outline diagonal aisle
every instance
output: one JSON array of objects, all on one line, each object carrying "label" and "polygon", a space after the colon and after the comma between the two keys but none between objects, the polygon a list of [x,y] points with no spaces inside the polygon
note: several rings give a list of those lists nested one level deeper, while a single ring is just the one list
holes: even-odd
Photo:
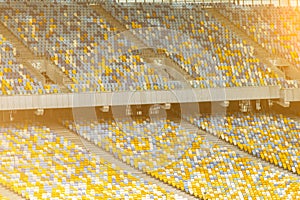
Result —
[{"label": "diagonal aisle", "polygon": [[192,199],[190,200],[196,199],[198,199],[194,197],[173,187],[158,180],[132,167],[123,162],[116,158],[111,154],[105,151],[99,147],[92,143],[83,139],[81,139],[81,137],[69,130],[60,125],[52,125],[50,126],[49,126],[57,135],[65,137],[79,146],[84,148],[88,150],[90,152],[100,156],[114,165],[119,167],[128,172],[152,183],[157,185],[166,190],[172,192],[176,195],[177,195],[177,199]]}]

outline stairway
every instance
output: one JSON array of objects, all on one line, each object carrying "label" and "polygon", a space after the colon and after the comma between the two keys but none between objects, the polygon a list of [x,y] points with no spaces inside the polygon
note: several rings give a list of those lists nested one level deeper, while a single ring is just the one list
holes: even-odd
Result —
[{"label": "stairway", "polygon": [[141,40],[136,36],[129,30],[126,28],[125,24],[124,24],[119,21],[114,17],[100,5],[90,5],[90,6],[98,15],[103,17],[105,21],[112,25],[114,27],[116,27],[120,35],[123,36],[129,41],[133,42],[134,44],[139,50],[142,49],[148,48],[148,46]]},{"label": "stairway", "polygon": [[129,165],[128,165],[112,155],[111,153],[105,151],[101,148],[93,143],[86,140],[82,138],[78,135],[66,128],[61,125],[57,125],[51,124],[53,125],[48,125],[52,131],[58,135],[68,139],[73,142],[77,145],[102,158],[108,161],[118,167],[132,174],[157,185],[161,187],[168,191],[170,191],[177,195],[178,199],[189,199],[193,200],[198,198],[196,198],[182,191],[175,188],[156,179],[136,169]]},{"label": "stairway", "polygon": [[298,178],[300,177],[296,174],[288,170],[286,170],[275,165],[264,160],[259,157],[256,157],[248,153],[243,151],[236,146],[233,145],[223,140],[212,134],[211,134],[199,129],[198,127],[188,122],[183,122],[183,127],[187,128],[189,130],[195,131],[205,139],[208,141],[218,145],[222,147],[225,147],[235,152],[241,156],[242,157],[246,157],[252,161],[253,162],[257,162],[270,167],[271,168],[275,169],[278,171],[293,177]]},{"label": "stairway", "polygon": [[[137,49],[142,51],[141,56],[147,63],[152,63],[154,59],[162,59],[164,60],[164,64],[168,67],[170,71],[174,72],[176,74],[181,74],[177,76],[176,76],[175,80],[179,80],[180,81],[184,84],[184,88],[186,88],[190,87],[189,81],[193,78],[185,71],[175,62],[167,56],[164,54],[158,54],[154,52],[153,48],[146,45],[140,38],[135,35],[129,30],[126,29],[126,26],[119,21],[115,18],[107,11],[100,5],[90,5],[91,7],[96,13],[105,18],[105,20],[113,26],[117,28],[117,30],[120,30],[120,34],[124,36],[127,40],[132,41],[137,48]],[[157,70],[158,73],[161,70]]]},{"label": "stairway", "polygon": [[83,139],[73,132],[63,126],[59,124],[54,124],[47,126],[50,127],[53,132],[57,135],[66,139],[72,142],[80,147],[89,151],[89,149],[87,149],[83,141],[85,139]]},{"label": "stairway", "polygon": [[31,65],[31,61],[36,60],[40,60],[40,58],[36,57],[31,51],[31,50],[24,45],[8,28],[7,29],[1,21],[0,24],[0,34],[2,34],[9,42],[13,44],[14,48],[16,48],[17,55],[16,58],[18,63],[23,64],[23,65],[31,74],[37,78],[37,80],[43,83],[45,83],[45,77],[36,69]]},{"label": "stairway", "polygon": [[[46,82],[46,79],[41,73],[38,69],[34,68],[32,64],[31,65],[32,61],[36,61],[43,62],[47,67],[46,72],[49,78],[56,84],[58,84],[62,92],[69,92],[69,89],[63,84],[67,84],[69,82],[73,83],[72,82],[69,77],[64,74],[58,67],[48,61],[47,58],[39,56],[34,55],[34,53],[13,34],[1,21],[0,24],[0,34],[1,34],[8,40],[13,44],[14,48],[16,48],[17,54],[16,58],[18,63],[22,64],[35,78],[43,84],[47,83]],[[66,81],[61,83],[57,81],[57,78],[55,79],[56,76],[63,80],[67,80],[67,83]],[[49,71],[56,71],[53,73],[49,73]],[[51,74],[55,74],[55,77],[54,76]]]},{"label": "stairway", "polygon": [[66,85],[71,84],[73,84],[73,82],[68,75],[67,75],[58,67],[53,63],[49,61],[47,61],[47,74],[51,80],[52,80],[57,84],[58,84],[60,88],[63,93],[69,93],[70,91],[67,87]]},{"label": "stairway", "polygon": [[17,194],[10,190],[5,187],[1,186],[0,187],[0,194],[4,197],[11,200],[23,200],[26,198],[23,198]]},{"label": "stairway", "polygon": [[[218,11],[218,9],[212,8],[207,8],[206,11],[217,20],[221,23],[228,29],[234,32],[237,36],[243,40],[245,40],[248,44],[254,48],[254,56],[258,58],[261,62],[265,64],[274,72],[280,77],[285,77],[285,75],[283,71],[282,71],[271,63],[271,60],[275,57],[272,55],[258,44],[258,43],[254,41],[241,29],[235,25],[229,20],[221,14]],[[289,66],[293,66],[291,65],[289,64]]]},{"label": "stairway", "polygon": [[[178,81],[182,82],[183,88],[191,88],[189,81],[192,80],[192,79],[187,72],[186,72],[175,62],[164,54],[158,55],[150,55],[142,54],[141,57],[145,62],[159,74],[164,77],[168,77],[168,80],[174,81]],[[159,59],[160,63],[156,63]]]},{"label": "stairway", "polygon": [[[166,65],[171,66],[175,69],[179,71],[184,78],[184,80],[186,80],[188,82],[190,81],[193,80],[193,79],[188,72],[184,70],[181,66],[172,59],[170,57],[166,56],[165,57],[165,63]],[[190,84],[188,83],[189,84],[190,87]]]},{"label": "stairway", "polygon": [[117,20],[108,12],[100,5],[90,5],[91,8],[99,15],[105,18],[105,21],[112,25],[112,26],[117,28],[117,30],[123,32],[121,31],[125,31],[127,30],[125,26],[120,22]]}]

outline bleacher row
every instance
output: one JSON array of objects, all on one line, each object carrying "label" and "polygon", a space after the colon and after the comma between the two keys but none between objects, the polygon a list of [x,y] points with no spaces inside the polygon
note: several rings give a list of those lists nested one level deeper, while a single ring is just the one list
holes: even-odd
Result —
[{"label": "bleacher row", "polygon": [[66,121],[65,126],[77,133],[81,136],[115,155],[121,160],[150,175],[166,183],[202,199],[295,199],[299,198],[300,193],[299,189],[300,179],[286,174],[275,169],[244,157],[225,147],[222,147],[203,138],[196,133],[190,132],[186,130],[178,124],[174,122],[166,120],[149,121],[139,120],[129,120],[124,119],[113,121],[80,121],[78,122]]},{"label": "bleacher row", "polygon": [[300,123],[282,115],[262,114],[245,115],[241,114],[233,114],[225,116],[204,116],[190,117],[189,120],[200,128],[212,134],[216,135],[226,141],[253,155],[261,158],[278,166],[291,171],[300,175],[300,160],[299,141]]},{"label": "bleacher row", "polygon": [[300,14],[299,9],[292,7],[275,7],[271,5],[265,6],[243,6],[243,7],[232,5],[221,5],[219,11],[225,16],[229,18],[230,20],[241,28],[257,42],[263,47],[268,50],[272,54],[281,56],[287,59],[296,66],[300,68],[300,49],[298,44],[300,40],[299,36],[300,28]]},{"label": "bleacher row", "polygon": [[16,50],[10,42],[4,37],[0,33],[0,95],[28,94],[38,94],[59,93],[60,91],[57,85],[48,84],[42,85],[42,83],[37,80],[33,75],[29,73],[23,65],[17,62],[16,57]]},{"label": "bleacher row", "polygon": [[8,198],[0,194],[0,199],[4,200],[8,200]]},{"label": "bleacher row", "polygon": [[13,32],[36,54],[44,55],[48,57],[74,82],[67,87],[73,92],[104,91],[137,90],[163,90],[174,89],[180,87],[180,82],[172,81],[167,80],[157,73],[137,55],[131,54],[137,47],[130,41],[123,36],[118,34],[115,27],[113,27],[102,18],[95,13],[90,7],[85,4],[61,4],[57,2],[52,3],[46,2],[37,4],[34,2],[26,2],[22,4],[10,2],[1,13],[1,19],[5,25]]},{"label": "bleacher row", "polygon": [[148,46],[165,50],[167,54],[196,80],[191,81],[192,86],[197,88],[224,87],[255,86],[276,85],[280,85],[285,88],[291,88],[298,87],[297,81],[281,79],[256,58],[253,56],[253,49],[243,40],[239,38],[230,30],[207,13],[202,7],[195,4],[177,7],[170,4],[141,3],[123,4],[114,4],[110,2],[106,2],[105,7],[109,12],[128,27],[136,36],[142,39]]},{"label": "bleacher row", "polygon": [[24,198],[33,200],[36,199],[95,199],[177,199],[177,195],[165,190],[154,184],[130,174],[98,156],[89,153],[84,149],[78,146],[64,138],[56,135],[47,127],[28,125],[16,125],[13,127],[0,127],[0,144],[1,148],[0,155],[0,184],[6,187]]},{"label": "bleacher row", "polygon": [[[71,92],[83,92],[94,91],[98,92],[132,90],[164,90],[181,88],[182,84],[178,81],[171,81],[159,74],[137,55],[135,55],[136,45],[100,16],[84,3],[76,3],[42,2],[38,4],[34,2],[25,2],[21,4],[17,2],[9,1],[5,4],[1,4],[1,13],[0,18],[4,25],[11,31],[27,46],[37,55],[45,55],[71,79],[72,83],[67,85]],[[194,88],[230,87],[279,85],[284,88],[293,88],[298,87],[298,81],[281,79],[266,66],[253,56],[253,48],[247,44],[206,12],[201,6],[194,4],[178,7],[166,4],[134,4],[134,7],[120,4],[113,4],[107,2],[103,5],[115,17],[125,24],[135,35],[143,40],[148,46],[164,50],[166,54],[185,70],[194,79],[189,82]],[[58,87],[54,85],[36,88],[30,84],[23,92],[15,86],[1,93],[10,94],[38,94],[59,92]],[[30,83],[30,78],[24,78],[24,85]],[[136,68],[142,69],[136,73]],[[295,40],[284,44],[288,45]],[[17,82],[16,78],[10,80]]]}]

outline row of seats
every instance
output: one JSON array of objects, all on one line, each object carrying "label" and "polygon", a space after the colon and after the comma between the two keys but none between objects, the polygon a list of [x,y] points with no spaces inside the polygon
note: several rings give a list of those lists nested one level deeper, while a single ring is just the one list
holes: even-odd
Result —
[{"label": "row of seats", "polygon": [[245,31],[258,43],[272,54],[279,55],[287,59],[296,66],[300,68],[300,49],[298,44],[300,40],[299,36],[300,26],[299,22],[300,18],[300,12],[297,8],[291,7],[275,7],[271,5],[267,6],[245,6],[223,5],[220,10],[221,13]]},{"label": "row of seats", "polygon": [[1,148],[0,155],[0,183],[6,187],[27,199],[112,199],[173,199],[178,198],[174,194],[136,176],[132,175],[98,156],[88,153],[87,150],[78,146],[61,136],[58,136],[47,127],[28,125],[22,124],[9,127],[0,127],[0,144]]},{"label": "row of seats", "polygon": [[[73,83],[67,87],[73,92],[88,91],[148,90],[162,90],[180,88],[181,84],[164,80],[156,85],[152,84],[143,73],[137,75],[142,77],[140,81],[121,73],[116,72],[115,80],[105,80],[94,71],[100,68],[108,67],[115,71],[125,66],[130,68],[148,64],[142,61],[140,64],[123,61],[124,65],[116,67],[115,63],[120,57],[137,50],[137,47],[103,19],[100,17],[85,4],[42,3],[37,5],[33,3],[27,2],[23,5],[12,2],[3,7],[1,14],[1,20],[27,45],[36,53],[46,55],[72,79]],[[190,84],[198,88],[279,85],[285,88],[291,88],[298,87],[298,82],[280,78],[253,56],[253,49],[203,10],[195,5],[190,5],[175,7],[156,4],[137,4],[133,10],[131,6],[122,6],[106,1],[106,6],[118,19],[127,24],[129,28],[149,46],[166,50],[168,55],[196,80]]]},{"label": "row of seats", "polygon": [[[181,87],[179,82],[175,82],[169,81],[161,76],[137,55],[133,53],[138,48],[123,35],[118,33],[118,31],[95,12],[87,5],[83,3],[79,3],[65,4],[57,2],[42,2],[38,4],[34,2],[26,2],[23,4],[11,2],[5,6],[3,11],[0,16],[3,23],[25,43],[34,53],[44,55],[54,62],[73,82],[67,87],[73,92],[100,91],[141,90],[166,90]],[[154,79],[150,78],[153,74],[156,78]],[[136,70],[138,67],[143,70]]]},{"label": "row of seats", "polygon": [[193,87],[207,88],[208,87],[230,87],[278,85],[290,88],[298,87],[298,82],[281,79],[266,66],[253,56],[253,48],[244,41],[237,37],[233,32],[229,30],[206,12],[201,6],[197,6],[197,4],[178,6],[152,3],[134,4],[127,3],[121,4],[115,4],[111,2],[106,2],[105,7],[109,12],[128,27],[134,34],[145,42],[148,46],[165,50],[167,54],[171,58],[196,80],[191,83]]},{"label": "row of seats", "polygon": [[[180,157],[187,147],[191,145],[196,135],[191,134],[172,122],[166,121],[162,121],[151,123],[144,121],[135,121],[131,123],[121,120],[119,121],[110,121],[102,123],[94,122],[93,123],[87,122],[80,122],[77,124],[73,124],[69,122],[65,122],[66,126],[70,129],[78,133],[86,139],[95,143],[118,157],[123,161],[137,168],[146,172],[147,171],[161,168],[175,161]],[[138,156],[140,161],[135,158]],[[126,154],[123,153],[125,149]]]},{"label": "row of seats", "polygon": [[16,50],[10,42],[4,37],[0,33],[0,95],[6,95],[25,94],[23,95],[36,94],[60,93],[60,89],[57,85],[49,84],[42,85],[42,83],[37,80],[30,72],[26,70],[23,65],[18,63],[16,59]]},{"label": "row of seats", "polygon": [[116,119],[113,121],[79,121],[75,122],[69,121],[64,122],[65,126],[77,133],[88,140],[108,151],[123,161],[137,168],[162,181],[202,199],[297,199],[300,195],[300,179],[288,175],[278,171],[270,167],[251,160],[236,153],[228,148],[219,146],[199,136],[198,133],[188,131],[177,123],[168,120]]},{"label": "row of seats", "polygon": [[10,200],[8,198],[0,194],[0,199],[3,200]]},{"label": "row of seats", "polygon": [[238,113],[236,114],[229,114],[225,116],[208,116],[189,117],[189,120],[200,128],[223,139],[228,142],[253,155],[261,158],[278,166],[291,171],[300,175],[300,160],[299,141],[300,123],[292,119],[282,115],[270,114],[248,114],[246,115]]}]

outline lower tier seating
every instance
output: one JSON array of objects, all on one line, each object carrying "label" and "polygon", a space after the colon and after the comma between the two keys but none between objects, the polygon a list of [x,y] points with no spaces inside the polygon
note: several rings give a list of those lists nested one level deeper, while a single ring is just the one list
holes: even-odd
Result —
[{"label": "lower tier seating", "polygon": [[0,194],[0,199],[3,200],[7,200],[9,199]]},{"label": "lower tier seating", "polygon": [[103,159],[98,156],[93,155],[80,147],[62,137],[57,136],[47,128],[43,127],[22,125],[17,127],[0,128],[0,184],[15,192],[23,197],[27,199],[128,199],[173,199],[176,197],[171,193],[164,190],[158,186],[132,175]]},{"label": "lower tier seating", "polygon": [[292,198],[296,199],[300,197],[300,179],[288,175],[260,163],[241,156],[228,148],[219,146],[203,138],[196,133],[190,132],[186,130],[178,124],[174,122],[166,120],[149,121],[139,120],[119,120],[115,121],[82,121],[76,122],[68,121],[64,122],[65,126],[74,131],[83,137],[110,152],[125,162],[141,170],[162,181],[202,199],[287,199]]},{"label": "lower tier seating", "polygon": [[200,128],[223,139],[228,142],[253,155],[261,158],[278,166],[291,171],[300,175],[300,158],[299,141],[300,123],[292,119],[282,115],[272,114],[244,114],[238,113],[236,114],[229,114],[226,116],[206,116],[190,117],[189,120]]}]

